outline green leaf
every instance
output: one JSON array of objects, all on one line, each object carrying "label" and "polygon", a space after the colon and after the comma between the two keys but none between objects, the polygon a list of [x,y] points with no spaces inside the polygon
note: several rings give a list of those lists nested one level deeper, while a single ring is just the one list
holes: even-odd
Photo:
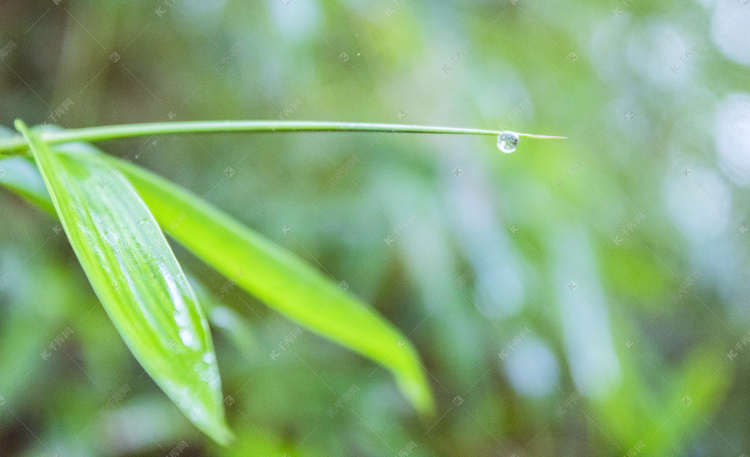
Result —
[{"label": "green leaf", "polygon": [[[55,210],[49,197],[44,183],[32,158],[24,156],[10,156],[6,157],[0,157],[0,185],[4,186],[33,204],[50,214],[55,214]],[[17,133],[0,125],[0,139],[11,138],[17,135]]]},{"label": "green leaf", "polygon": [[[101,157],[126,176],[142,196],[163,228],[174,238],[244,289],[288,317],[328,338],[383,364],[393,372],[401,389],[421,413],[431,412],[433,408],[432,397],[416,352],[410,342],[373,309],[340,290],[337,286],[300,260],[187,191],[139,167],[105,155],[101,152]],[[84,159],[97,148],[84,143],[68,143],[53,148],[74,160]]]},{"label": "green leaf", "polygon": [[219,373],[209,328],[192,289],[150,211],[126,179],[97,155],[87,155],[87,160],[75,160],[69,155],[53,153],[36,132],[30,131],[23,122],[17,121],[16,126],[30,146],[65,232],[96,294],[130,350],[148,373],[193,423],[218,443],[227,444],[233,437],[225,422]]},{"label": "green leaf", "polygon": [[48,213],[54,215],[55,211],[44,184],[33,161],[29,157],[14,156],[0,159],[0,184],[6,187],[36,206]]},{"label": "green leaf", "polygon": [[373,309],[342,290],[333,282],[295,256],[189,192],[146,170],[118,159],[107,157],[106,160],[123,173],[137,190],[167,233],[211,266],[251,294],[294,321],[350,349],[369,357],[392,371],[400,388],[420,413],[431,413],[433,409],[432,396],[416,351],[406,337]]}]

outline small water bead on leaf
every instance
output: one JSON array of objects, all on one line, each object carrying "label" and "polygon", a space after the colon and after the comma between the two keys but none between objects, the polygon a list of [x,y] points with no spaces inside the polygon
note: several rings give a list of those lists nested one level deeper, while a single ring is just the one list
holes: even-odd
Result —
[{"label": "small water bead on leaf", "polygon": [[498,140],[497,145],[500,150],[505,153],[511,153],[515,151],[518,145],[519,141],[519,135],[513,132],[503,132],[498,135]]}]

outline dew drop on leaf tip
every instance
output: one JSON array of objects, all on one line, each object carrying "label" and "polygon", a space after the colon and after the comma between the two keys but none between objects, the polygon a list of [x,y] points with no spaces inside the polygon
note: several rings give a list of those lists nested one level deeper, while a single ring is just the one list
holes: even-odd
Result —
[{"label": "dew drop on leaf tip", "polygon": [[519,135],[514,132],[503,132],[498,135],[498,140],[497,145],[500,150],[505,153],[511,153],[515,151],[518,145],[519,141]]}]

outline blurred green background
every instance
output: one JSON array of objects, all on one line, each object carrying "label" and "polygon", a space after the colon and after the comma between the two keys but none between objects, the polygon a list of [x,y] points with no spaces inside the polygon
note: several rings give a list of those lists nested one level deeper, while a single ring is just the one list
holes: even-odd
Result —
[{"label": "blurred green background", "polygon": [[233,134],[164,136],[99,143],[104,150],[142,165],[186,187],[302,257],[375,307],[415,342],[439,402],[437,417],[421,422],[384,369],[285,320],[175,246],[177,257],[206,287],[206,300],[217,300],[214,331],[229,421],[239,440],[224,450],[196,431],[136,363],[95,298],[57,222],[9,192],[0,192],[0,456],[280,456],[743,455],[750,452],[750,334],[747,213],[750,178],[750,4],[745,0],[645,1],[456,1],[452,2],[272,0],[261,2],[179,0],[86,2],[56,1],[0,1],[0,124],[11,127],[14,119],[73,127],[140,122],[227,119],[339,120],[475,127],[569,136],[568,141],[523,139],[516,153],[500,154],[492,138],[368,133]]}]

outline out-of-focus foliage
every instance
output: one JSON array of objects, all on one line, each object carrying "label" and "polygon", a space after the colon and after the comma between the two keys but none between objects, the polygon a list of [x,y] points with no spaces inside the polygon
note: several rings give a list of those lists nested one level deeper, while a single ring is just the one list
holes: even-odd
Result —
[{"label": "out-of-focus foliage", "polygon": [[239,438],[235,447],[219,449],[187,422],[132,358],[92,292],[56,221],[9,192],[0,192],[0,447],[1,455],[165,455],[179,448],[180,455],[628,455],[738,455],[749,452],[750,366],[747,187],[750,182],[750,86],[747,80],[750,4],[735,0],[640,2],[531,1],[438,3],[281,0],[255,2],[3,2],[0,32],[0,124],[10,126],[15,118],[73,127],[132,122],[209,119],[306,119],[393,122],[508,129],[570,136],[568,141],[522,140],[516,154],[501,154],[488,138],[374,134],[187,135],[113,141],[102,146],[179,183],[297,254],[374,306],[417,345],[436,395],[438,415],[421,423],[382,367],[308,333],[244,294],[175,245],[177,257],[204,284],[224,315],[245,339],[214,331],[229,423]]}]

